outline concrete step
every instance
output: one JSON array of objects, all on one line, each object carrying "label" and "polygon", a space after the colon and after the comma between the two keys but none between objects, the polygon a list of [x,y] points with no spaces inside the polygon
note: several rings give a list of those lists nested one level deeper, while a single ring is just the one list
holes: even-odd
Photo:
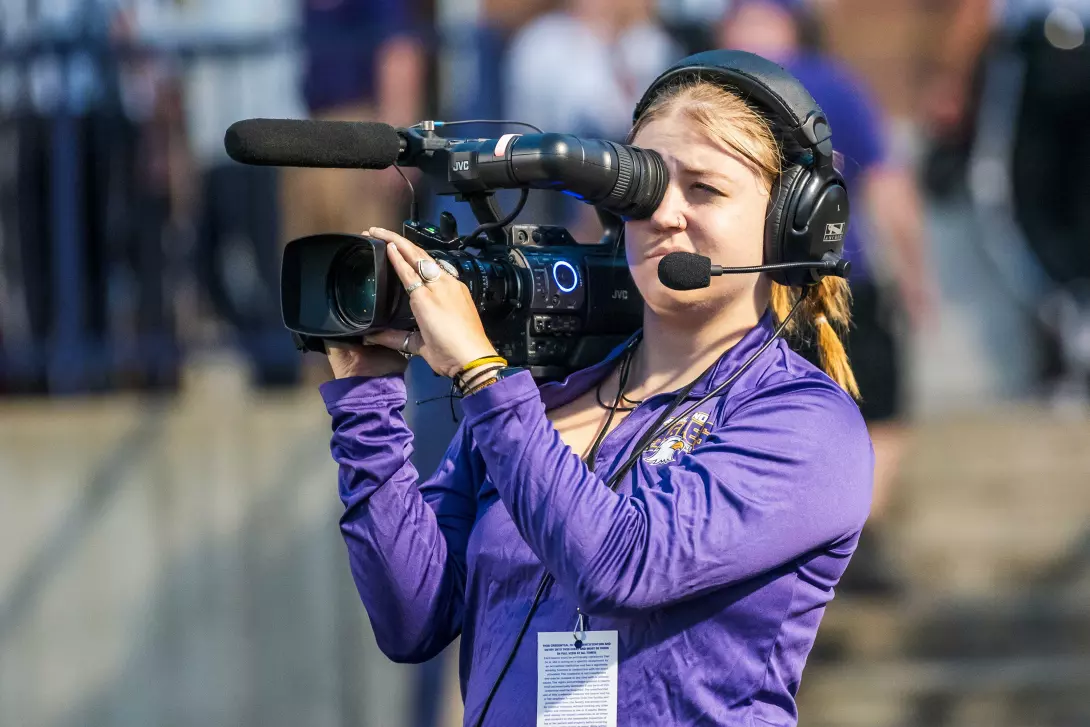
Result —
[{"label": "concrete step", "polygon": [[1032,702],[1036,695],[1045,695],[1054,703],[1067,704],[1084,718],[1090,718],[1090,704],[1083,698],[1090,687],[1090,655],[1062,658],[1048,657],[975,660],[897,661],[862,663],[839,667],[825,667],[808,670],[799,695],[800,713],[820,715],[820,719],[808,724],[844,727],[876,727],[880,725],[923,724],[919,719],[921,713],[940,704],[945,715],[963,714],[963,719],[951,723],[963,727],[1003,727],[1019,723],[996,720],[996,711],[1005,705],[1009,709],[1020,701]]}]

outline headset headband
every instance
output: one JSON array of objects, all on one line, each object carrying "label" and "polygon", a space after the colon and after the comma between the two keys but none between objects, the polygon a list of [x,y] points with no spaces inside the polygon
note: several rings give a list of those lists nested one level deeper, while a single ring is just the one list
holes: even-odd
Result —
[{"label": "headset headband", "polygon": [[650,85],[635,108],[633,118],[635,122],[663,87],[685,78],[698,77],[712,81],[719,85],[739,91],[745,100],[772,114],[781,125],[780,132],[814,154],[815,166],[831,165],[833,157],[831,131],[824,112],[801,83],[780,66],[760,56],[746,52],[730,50],[712,50],[695,54],[683,59],[666,70]]}]

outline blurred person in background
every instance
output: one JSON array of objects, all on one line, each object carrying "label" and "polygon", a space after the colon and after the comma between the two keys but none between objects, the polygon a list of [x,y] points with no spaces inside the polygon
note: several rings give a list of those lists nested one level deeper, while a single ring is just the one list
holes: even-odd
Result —
[{"label": "blurred person in background", "polygon": [[[845,256],[852,261],[853,326],[848,335],[847,348],[856,371],[861,397],[861,408],[870,430],[876,457],[874,501],[868,527],[855,563],[842,582],[843,589],[876,594],[891,594],[899,587],[882,546],[882,525],[905,445],[905,428],[903,423],[902,356],[899,329],[903,317],[917,330],[927,321],[934,298],[925,257],[924,225],[921,202],[909,171],[890,158],[880,109],[856,74],[822,50],[820,17],[802,0],[738,0],[727,10],[718,27],[718,46],[753,52],[776,61],[801,80],[827,115],[836,132],[835,145],[841,156],[852,204],[852,220],[845,242]],[[886,246],[894,285],[887,285],[877,268],[879,244]],[[812,346],[803,344],[809,357],[813,355]]]},{"label": "blurred person in background", "polygon": [[656,20],[651,0],[566,0],[560,10],[542,15],[526,24],[513,38],[507,59],[505,99],[510,116],[538,125],[544,130],[584,135],[623,141],[631,125],[630,113],[641,93],[666,65],[679,57],[680,49]]},{"label": "blurred person in background", "polygon": [[[142,39],[133,1],[94,0],[83,3],[33,3],[5,15],[4,41],[26,43],[30,54],[8,69],[2,84],[13,149],[14,184],[4,190],[5,283],[21,301],[4,316],[6,347],[46,352],[25,377],[8,383],[8,390],[24,393],[102,391],[128,387],[171,392],[178,384],[180,357],[168,271],[172,244],[185,214],[191,175],[185,150],[186,133],[177,68],[158,59],[128,55],[130,45]],[[78,290],[81,298],[64,303],[64,290]],[[57,54],[50,44],[71,44],[67,53]],[[47,350],[57,340],[63,354]]]},{"label": "blurred person in background", "polygon": [[[302,0],[302,38],[305,56],[302,92],[308,112],[313,119],[364,121],[380,121],[399,126],[411,125],[422,119],[426,62],[424,42],[418,30],[421,9],[414,0]],[[394,169],[379,171],[319,169],[285,169],[283,189],[284,241],[322,232],[358,232],[376,224],[398,228],[404,216],[401,207],[408,199],[407,188]]]},{"label": "blurred person in background", "polygon": [[[631,123],[630,112],[642,92],[661,70],[684,53],[656,19],[653,0],[565,0],[557,11],[546,13],[529,22],[513,36],[505,62],[504,100],[505,118],[528,122],[546,131],[623,141]],[[568,226],[578,241],[597,242],[602,230],[591,208],[563,195],[541,191],[531,195],[522,219]]]},{"label": "blurred person in background", "polygon": [[[963,158],[970,154],[980,125],[997,122],[1001,106],[1013,110],[1013,135],[1005,156],[1014,220],[1047,277],[1056,285],[1058,295],[1082,311],[1054,321],[1055,329],[1069,334],[1069,339],[1041,330],[1045,351],[1040,377],[1047,388],[1058,384],[1055,393],[1062,397],[1067,389],[1061,386],[1072,362],[1081,363],[1082,373],[1072,372],[1084,380],[1072,382],[1086,395],[1086,355],[1075,340],[1075,325],[1090,326],[1090,179],[1083,169],[1090,163],[1090,140],[1084,132],[1090,117],[1090,0],[958,0],[950,26],[941,46],[928,95],[928,118],[935,148],[959,150]],[[1013,99],[983,98],[985,78],[994,70],[1011,67],[1012,63],[1019,70],[1006,78],[1001,90]]]},{"label": "blurred person in background", "polygon": [[295,33],[299,0],[189,0],[185,3],[135,0],[135,20],[142,38],[171,57],[177,47],[185,48],[181,64],[185,85],[182,112],[186,122],[188,162],[193,171],[188,212],[178,225],[185,234],[172,248],[190,265],[175,265],[174,303],[182,336],[191,343],[229,345],[247,356],[252,383],[260,387],[290,386],[299,382],[300,357],[283,329],[279,306],[279,267],[281,243],[279,197],[280,169],[240,165],[226,156],[223,131],[237,120],[250,117],[293,118],[304,115],[297,90],[297,54],[283,42]]}]

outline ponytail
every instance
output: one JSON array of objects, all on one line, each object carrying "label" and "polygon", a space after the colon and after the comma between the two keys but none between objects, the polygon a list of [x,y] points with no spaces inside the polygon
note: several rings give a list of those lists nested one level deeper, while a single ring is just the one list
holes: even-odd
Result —
[{"label": "ponytail", "polygon": [[[851,299],[848,284],[843,278],[829,276],[807,289],[799,312],[788,325],[786,331],[790,335],[804,335],[813,331],[817,338],[817,350],[821,367],[835,382],[855,399],[859,399],[858,386],[840,335],[847,332],[851,315],[850,309]],[[801,290],[772,283],[771,304],[775,317],[782,322],[787,316],[801,294]]]}]

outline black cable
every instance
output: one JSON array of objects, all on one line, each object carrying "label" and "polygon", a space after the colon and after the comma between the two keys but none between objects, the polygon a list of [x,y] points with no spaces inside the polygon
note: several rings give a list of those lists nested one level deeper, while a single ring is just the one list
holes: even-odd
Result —
[{"label": "black cable", "polygon": [[[698,383],[712,372],[718,364],[718,360],[680,391],[673,402],[663,411],[645,436],[641,437],[628,460],[612,475],[606,485],[613,491],[642,454],[645,448],[665,430],[667,418],[689,395]],[[475,723],[475,727],[482,727],[485,717],[502,681],[513,662],[543,595],[552,581],[552,575],[546,572],[539,583],[527,615],[516,637],[514,645],[492,687],[485,701],[480,715]],[[766,342],[760,347],[725,381],[679,415],[676,419],[681,419],[734,383],[776,340],[781,338],[786,328],[800,307],[806,296],[802,295]],[[595,444],[600,446],[608,429],[608,423],[600,431]],[[624,386],[619,384],[614,406],[618,406]],[[633,349],[640,338],[633,341]],[[588,465],[593,469],[593,461]]]},{"label": "black cable", "polygon": [[489,230],[499,227],[503,227],[512,222],[522,210],[526,203],[529,192],[528,188],[522,188],[520,194],[520,199],[512,211],[502,219],[494,222],[481,224],[471,233],[464,240],[463,245],[470,246],[480,235]]},{"label": "black cable", "polygon": [[[471,119],[469,120],[443,121],[435,121],[434,124],[436,129],[446,126],[473,124],[493,124],[522,126],[532,129],[538,133],[544,133],[541,129],[534,125],[526,122],[511,120],[479,119]],[[412,128],[419,128],[422,124],[415,124]]]},{"label": "black cable", "polygon": [[[624,412],[633,410],[644,401],[633,401],[626,398],[624,392],[627,387],[634,359],[635,348],[642,339],[642,330],[640,330],[631,344],[623,361],[623,366],[618,377],[618,393],[611,407],[603,406],[603,408],[610,408],[616,411]],[[601,405],[601,386],[609,377],[604,377],[596,388],[596,398]],[[624,401],[637,406],[629,408],[620,406]]]},{"label": "black cable", "polygon": [[[630,412],[635,410],[638,406],[642,404],[644,400],[632,400],[623,395],[623,388],[622,393],[621,400],[626,403],[632,405],[620,408],[616,411],[623,412]],[[610,405],[608,405],[601,399],[602,387],[606,379],[603,379],[596,388],[595,392],[597,403],[602,409],[610,409]]]},{"label": "black cable", "polygon": [[395,169],[407,184],[410,190],[411,197],[409,219],[414,221],[417,220],[419,211],[417,199],[415,193],[415,189],[411,182],[403,172],[399,166],[394,166]]},{"label": "black cable", "polygon": [[420,400],[416,400],[415,404],[418,406],[436,401],[449,400],[452,421],[456,424],[459,422],[455,408],[455,401],[464,397],[462,394],[458,393],[456,384],[452,378],[450,391],[446,394],[432,397]]},{"label": "black cable", "polygon": [[[631,365],[635,349],[642,337],[642,333],[637,335],[626,351],[619,373],[618,391],[612,406],[606,407],[609,412],[590,447],[582,458],[593,473],[595,466],[595,460],[599,449],[605,437],[608,433],[616,413],[635,410],[621,408],[620,404],[623,399],[623,391],[627,384],[631,369]],[[600,394],[600,387],[597,392]]]}]

